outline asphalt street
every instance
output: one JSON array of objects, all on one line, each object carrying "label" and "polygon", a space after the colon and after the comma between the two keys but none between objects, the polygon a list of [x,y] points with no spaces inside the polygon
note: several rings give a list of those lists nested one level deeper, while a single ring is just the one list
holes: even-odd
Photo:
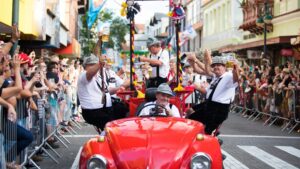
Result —
[{"label": "asphalt street", "polygon": [[[223,141],[222,150],[227,157],[224,162],[225,169],[267,169],[271,168],[280,169],[293,169],[300,168],[300,133],[290,133],[289,135],[287,131],[281,131],[281,127],[274,125],[270,127],[264,126],[261,120],[256,121],[248,120],[239,114],[233,114],[231,113],[220,129],[221,133],[219,136]],[[78,152],[85,141],[97,134],[94,128],[84,123],[79,131],[77,128],[77,134],[73,136],[66,133],[65,137],[71,142],[66,149],[61,143],[59,149],[55,149],[63,156],[60,158],[54,155],[58,159],[59,164],[56,163],[48,157],[44,157],[43,161],[38,163],[42,169],[65,169],[76,168],[78,163]]]}]

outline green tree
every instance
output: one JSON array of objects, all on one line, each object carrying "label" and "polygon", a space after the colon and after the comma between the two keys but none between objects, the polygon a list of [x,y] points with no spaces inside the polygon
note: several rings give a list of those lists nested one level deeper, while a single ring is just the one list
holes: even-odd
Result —
[{"label": "green tree", "polygon": [[93,50],[96,43],[97,38],[97,34],[95,26],[95,23],[90,30],[88,30],[87,25],[87,14],[84,14],[86,15],[81,16],[81,20],[83,28],[80,31],[80,41],[79,41],[81,45],[82,55],[82,56],[86,56],[90,54]]},{"label": "green tree", "polygon": [[108,46],[117,50],[121,50],[121,44],[126,42],[125,39],[125,35],[129,33],[129,26],[127,20],[124,19],[120,17],[115,17],[112,21],[110,28],[110,40]]},{"label": "green tree", "polygon": [[[102,23],[109,22],[111,23],[110,27],[110,31],[109,42],[105,43],[105,47],[110,48],[116,49],[117,50],[121,50],[121,44],[125,42],[125,35],[129,32],[129,28],[127,20],[115,15],[115,13],[111,11],[107,10],[104,10],[99,13],[97,21],[98,19],[100,24]],[[97,35],[96,25],[98,24],[93,24],[92,28],[89,31],[87,28],[87,14],[83,16],[82,15],[81,20],[83,25],[83,29],[80,30],[80,42],[82,46],[82,55],[84,56],[89,55],[94,48],[98,39],[98,33]]]}]

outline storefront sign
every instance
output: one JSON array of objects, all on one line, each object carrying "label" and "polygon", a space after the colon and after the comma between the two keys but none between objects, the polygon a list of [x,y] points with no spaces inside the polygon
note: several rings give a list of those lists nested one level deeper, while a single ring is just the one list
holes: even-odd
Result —
[{"label": "storefront sign", "polygon": [[262,57],[262,51],[254,50],[247,50],[247,58],[250,59],[261,59]]},{"label": "storefront sign", "polygon": [[292,56],[293,56],[294,53],[292,49],[281,49],[280,54],[283,56],[287,56],[285,57]]}]

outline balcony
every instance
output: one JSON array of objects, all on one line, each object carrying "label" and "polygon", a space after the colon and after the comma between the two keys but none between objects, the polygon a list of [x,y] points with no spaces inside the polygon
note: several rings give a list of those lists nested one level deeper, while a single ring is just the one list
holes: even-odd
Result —
[{"label": "balcony", "polygon": [[[243,9],[243,16],[244,16],[242,25],[240,25],[239,29],[241,29],[244,31],[248,31],[257,35],[263,34],[264,30],[263,27],[258,26],[256,23],[257,19],[264,13],[264,0],[250,0],[246,2],[241,6]],[[269,0],[269,12],[270,10],[272,15],[273,13],[274,0]],[[273,27],[272,23],[267,25],[267,32],[271,32],[273,31]]]}]

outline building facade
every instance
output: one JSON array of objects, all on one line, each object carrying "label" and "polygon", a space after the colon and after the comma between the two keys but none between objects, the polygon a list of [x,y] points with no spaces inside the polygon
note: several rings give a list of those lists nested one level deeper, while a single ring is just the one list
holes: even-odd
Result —
[{"label": "building facade", "polygon": [[[28,53],[34,49],[39,54],[44,54],[40,49],[49,51],[45,53],[55,53],[75,57],[80,57],[80,46],[78,42],[78,3],[82,1],[74,0],[29,0],[23,1],[1,0],[0,10],[1,11],[0,22],[0,33],[1,31],[0,40],[8,41],[11,32],[11,28],[13,21],[17,22],[19,26],[19,30],[21,31],[21,35],[19,43],[23,51]],[[18,3],[19,9],[13,9],[13,3]]]},{"label": "building facade", "polygon": [[243,14],[238,1],[234,0],[203,0],[202,3],[203,19],[204,17],[203,24],[203,30],[202,47],[210,49],[213,51],[217,51],[222,48],[226,46],[237,44],[241,43],[242,37],[242,31],[237,29],[241,24],[243,20]]},{"label": "building facade", "polygon": [[[256,53],[260,53],[263,51],[264,45],[266,45],[267,51],[266,58],[270,60],[270,62],[277,65],[285,63],[288,60],[293,61],[298,60],[293,56],[299,55],[299,52],[293,48],[293,45],[291,45],[291,39],[296,37],[298,35],[300,26],[300,0],[268,0],[267,7],[268,10],[273,17],[270,24],[266,24],[266,44],[264,44],[264,27],[258,26],[256,22],[258,18],[264,15],[264,4],[265,0],[248,0],[242,5],[244,16],[243,22],[240,26],[240,29],[243,30],[243,37],[242,44],[234,45],[221,49],[223,52],[227,52],[232,51],[239,53],[239,55],[248,59],[251,60],[250,51],[256,51]],[[258,64],[259,60],[257,61],[251,61]],[[261,59],[262,55],[261,56],[256,59]]]}]

